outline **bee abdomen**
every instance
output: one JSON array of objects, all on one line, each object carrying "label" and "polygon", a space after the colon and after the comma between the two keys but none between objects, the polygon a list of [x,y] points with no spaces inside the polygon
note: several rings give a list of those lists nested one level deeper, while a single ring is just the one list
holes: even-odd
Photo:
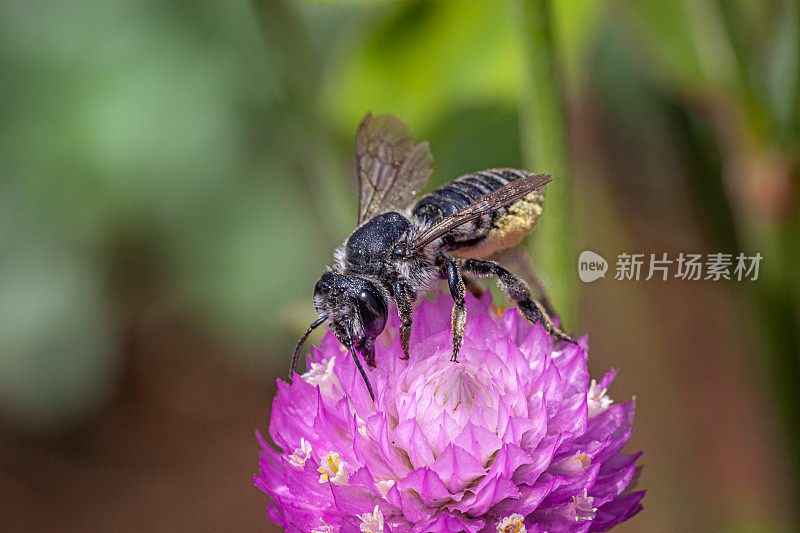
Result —
[{"label": "bee abdomen", "polygon": [[524,175],[522,171],[510,169],[493,169],[462,176],[436,190],[422,198],[414,207],[413,214],[418,217],[428,219],[428,221],[433,222],[450,215],[476,201],[482,196]]},{"label": "bee abdomen", "polygon": [[[456,252],[452,255],[478,258],[487,256],[495,251],[515,245],[532,229],[541,212],[543,196],[541,191],[535,191],[503,208],[496,210],[457,228],[442,238],[443,248]],[[412,214],[419,224],[426,225],[434,223],[477,201],[482,196],[516,179],[529,175],[526,171],[512,169],[492,169],[471,174],[460,177],[425,196],[413,207]]]}]

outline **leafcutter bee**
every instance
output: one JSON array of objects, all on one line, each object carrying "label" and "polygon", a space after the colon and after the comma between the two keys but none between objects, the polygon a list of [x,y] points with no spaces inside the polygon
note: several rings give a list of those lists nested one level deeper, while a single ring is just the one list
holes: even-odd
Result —
[{"label": "leafcutter bee", "polygon": [[540,323],[553,338],[575,342],[554,325],[545,306],[532,296],[528,284],[497,263],[483,258],[519,243],[535,225],[542,211],[544,185],[551,181],[550,175],[505,168],[487,170],[459,177],[410,205],[414,196],[427,184],[432,158],[427,141],[416,145],[406,124],[392,115],[374,116],[367,114],[357,131],[355,146],[359,187],[358,226],[336,251],[334,265],[326,268],[314,289],[313,301],[319,318],[310,325],[297,344],[291,363],[290,380],[294,373],[302,347],[309,334],[326,321],[337,338],[350,352],[373,400],[374,393],[357,353],[361,354],[366,364],[375,367],[375,340],[384,330],[391,305],[396,304],[401,321],[400,338],[404,359],[408,358],[414,301],[429,290],[441,279],[446,279],[454,302],[452,313],[452,361],[456,362],[466,326],[465,278],[496,276],[506,296],[515,302],[526,319],[533,324]]}]

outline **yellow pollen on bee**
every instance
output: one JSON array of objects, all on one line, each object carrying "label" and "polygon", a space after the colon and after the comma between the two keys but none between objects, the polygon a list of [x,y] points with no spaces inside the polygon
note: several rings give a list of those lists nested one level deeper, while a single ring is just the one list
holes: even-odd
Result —
[{"label": "yellow pollen on bee", "polygon": [[483,239],[476,244],[467,248],[462,248],[452,251],[451,255],[456,257],[480,259],[487,257],[497,251],[511,248],[520,242],[531,230],[535,225],[542,211],[543,197],[543,191],[535,190],[526,196],[519,199],[507,206],[507,212],[494,221],[490,230]]}]

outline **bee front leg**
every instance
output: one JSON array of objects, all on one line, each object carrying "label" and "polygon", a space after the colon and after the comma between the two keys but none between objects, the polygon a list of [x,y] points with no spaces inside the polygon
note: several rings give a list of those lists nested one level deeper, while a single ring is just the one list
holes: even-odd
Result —
[{"label": "bee front leg", "polygon": [[395,297],[401,322],[400,331],[400,337],[403,354],[400,359],[409,359],[409,348],[413,314],[413,310],[406,283],[400,282],[396,282],[394,286]]},{"label": "bee front leg", "polygon": [[450,361],[457,362],[458,352],[462,343],[465,330],[467,313],[464,303],[465,293],[465,284],[460,270],[458,261],[448,258],[442,266],[442,276],[446,277],[454,303],[452,314],[451,326],[453,337],[453,353]]}]

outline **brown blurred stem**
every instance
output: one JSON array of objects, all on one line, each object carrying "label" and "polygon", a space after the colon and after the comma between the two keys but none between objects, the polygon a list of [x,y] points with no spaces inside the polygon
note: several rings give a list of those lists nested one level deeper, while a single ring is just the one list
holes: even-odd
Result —
[{"label": "brown blurred stem", "polygon": [[547,288],[556,308],[569,322],[575,308],[576,279],[575,272],[575,245],[576,234],[573,216],[572,178],[568,161],[568,143],[560,73],[557,67],[557,54],[552,33],[552,20],[549,3],[545,0],[515,0],[516,13],[520,31],[525,61],[523,67],[524,77],[521,97],[520,120],[523,157],[530,171],[551,173],[555,179],[548,185],[545,212],[532,238],[532,254],[539,275],[547,281]]},{"label": "brown blurred stem", "polygon": [[748,105],[758,105],[754,99],[724,100],[711,94],[701,108],[715,129],[723,158],[722,162],[728,197],[736,218],[738,237],[745,255],[762,254],[758,280],[744,285],[751,310],[741,318],[753,317],[763,352],[762,364],[767,373],[774,399],[773,408],[782,425],[789,466],[796,487],[800,485],[800,405],[797,399],[797,391],[800,380],[800,252],[800,204],[798,198],[800,187],[800,164],[792,148],[784,149],[778,139],[779,128],[775,123],[765,130],[752,121],[752,116],[771,117],[763,108],[751,113],[746,110]]}]

